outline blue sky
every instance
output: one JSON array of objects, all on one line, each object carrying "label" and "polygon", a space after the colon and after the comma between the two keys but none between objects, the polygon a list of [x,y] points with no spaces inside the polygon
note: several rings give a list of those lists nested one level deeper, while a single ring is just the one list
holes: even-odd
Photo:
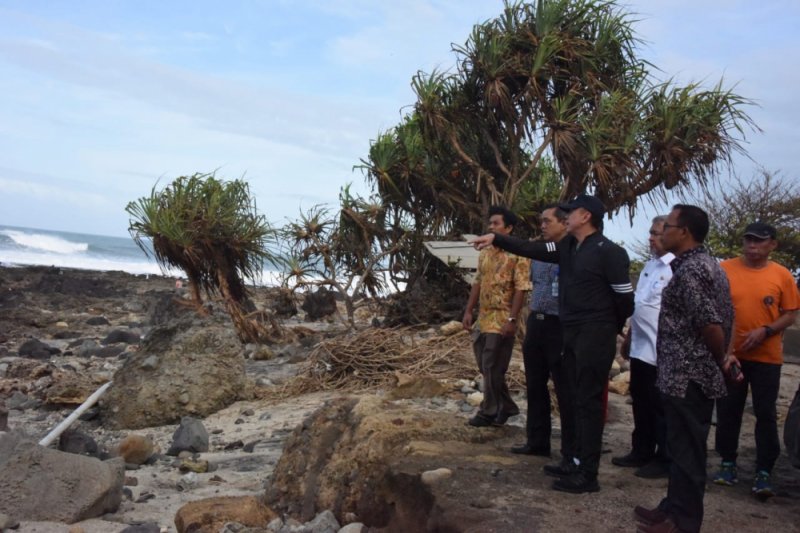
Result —
[{"label": "blue sky", "polygon": [[[370,139],[398,122],[404,107],[414,102],[409,82],[415,71],[453,66],[451,43],[464,43],[472,25],[501,13],[501,0],[337,0],[218,2],[0,0],[0,224],[120,236],[127,235],[126,204],[178,176],[217,169],[219,177],[248,179],[261,211],[276,224],[317,203],[335,203],[340,186],[352,181],[357,190],[366,191],[362,174],[352,169],[367,152]],[[800,180],[800,167],[795,152],[800,143],[800,107],[794,94],[800,84],[800,1],[683,0],[628,2],[641,20],[636,27],[644,43],[641,54],[680,82],[700,81],[710,86],[721,80],[758,104],[749,111],[764,132],[747,136],[751,159],[737,158],[736,171],[743,177],[753,176],[759,167],[782,172],[785,177]],[[608,229],[614,238],[631,242],[629,226],[620,216]],[[663,209],[645,208],[643,218]]]}]

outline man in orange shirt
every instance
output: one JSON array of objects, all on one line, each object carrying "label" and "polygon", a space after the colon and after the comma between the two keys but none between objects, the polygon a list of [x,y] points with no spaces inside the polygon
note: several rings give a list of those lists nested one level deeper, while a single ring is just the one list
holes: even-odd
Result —
[{"label": "man in orange shirt", "polygon": [[[462,324],[465,329],[473,330],[473,310],[477,303],[479,309],[478,324],[479,333],[473,345],[476,362],[483,377],[484,399],[477,414],[469,420],[469,424],[476,427],[501,426],[512,416],[519,414],[519,408],[511,397],[505,378],[510,362],[516,334],[518,314],[524,302],[525,292],[532,288],[529,277],[530,261],[495,247],[480,252],[477,278],[472,286]],[[489,211],[489,231],[510,235],[518,217],[504,207],[492,206]]]},{"label": "man in orange shirt", "polygon": [[756,419],[755,436],[757,453],[755,478],[751,492],[762,500],[774,495],[770,479],[771,471],[780,452],[777,424],[776,402],[779,390],[781,366],[783,361],[782,331],[794,323],[800,303],[800,295],[794,278],[786,268],[769,260],[769,255],[777,246],[775,227],[756,221],[746,227],[742,256],[720,263],[728,276],[735,313],[735,330],[730,352],[739,360],[744,380],[737,384],[729,384],[727,396],[717,401],[716,449],[722,458],[722,464],[713,482],[720,485],[733,485],[738,482],[736,460],[740,429],[749,383]]}]

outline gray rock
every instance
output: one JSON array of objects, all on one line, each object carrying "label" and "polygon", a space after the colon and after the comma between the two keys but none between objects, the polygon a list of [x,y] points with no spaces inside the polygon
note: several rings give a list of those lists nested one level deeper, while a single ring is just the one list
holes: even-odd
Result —
[{"label": "gray rock", "polygon": [[41,403],[34,399],[29,397],[23,393],[15,390],[10,397],[6,399],[5,404],[6,408],[10,410],[25,410],[39,405]]},{"label": "gray rock", "polygon": [[23,521],[54,521],[72,523],[116,511],[121,500],[124,476],[122,460],[101,461],[97,459],[67,453],[39,446],[15,433],[1,433],[0,441],[0,511]]},{"label": "gray rock", "polygon": [[111,323],[105,317],[101,316],[93,316],[86,320],[86,324],[89,325],[95,326],[100,325],[108,325]]},{"label": "gray rock", "polygon": [[[199,328],[186,319],[169,323],[152,329],[138,351],[132,352],[113,376],[114,384],[100,401],[104,423],[114,429],[135,429],[176,423],[184,416],[206,417],[240,399],[246,388],[244,359],[241,354],[241,345],[233,328],[218,324],[210,317]],[[158,356],[158,367],[152,370],[143,369],[142,365],[153,355]]]},{"label": "gray rock", "polygon": [[88,434],[75,430],[68,430],[60,435],[59,440],[58,449],[63,452],[96,457],[98,454],[98,446],[95,440]]},{"label": "gray rock", "polygon": [[57,348],[51,346],[37,339],[29,339],[22,344],[18,349],[18,354],[22,357],[27,357],[35,359],[48,359],[52,355],[58,354],[62,351]]},{"label": "gray rock", "polygon": [[104,345],[120,343],[131,344],[138,344],[140,341],[140,337],[138,333],[129,330],[115,329],[110,332],[100,343]]},{"label": "gray rock", "polygon": [[[0,432],[7,431],[8,429],[8,412],[4,406],[4,405],[0,403]],[[2,528],[0,528],[0,531],[2,531]]]},{"label": "gray rock", "polygon": [[161,527],[157,523],[151,522],[144,523],[131,525],[125,528],[118,533],[160,533]]},{"label": "gray rock", "polygon": [[98,348],[99,346],[97,342],[93,340],[84,340],[80,345],[75,352],[77,356],[85,358],[91,357]]},{"label": "gray rock", "polygon": [[95,348],[91,353],[91,355],[100,358],[110,358],[115,357],[123,353],[126,347],[122,344],[116,344]]},{"label": "gray rock", "polygon": [[311,521],[303,525],[301,529],[302,533],[337,533],[341,527],[334,515],[330,510],[325,510],[320,513]]},{"label": "gray rock", "polygon": [[8,363],[0,363],[0,378],[4,378],[8,369],[9,366]]},{"label": "gray rock", "polygon": [[174,456],[178,455],[181,451],[187,451],[195,453],[208,451],[209,447],[209,435],[201,420],[190,417],[183,417],[179,426],[173,435],[173,441],[166,455]]},{"label": "gray rock", "polygon": [[143,360],[139,367],[144,370],[153,370],[158,367],[159,358],[155,355],[150,355]]},{"label": "gray rock", "polygon": [[281,530],[284,525],[284,521],[279,517],[270,521],[267,525],[267,530],[271,532],[276,533]]}]

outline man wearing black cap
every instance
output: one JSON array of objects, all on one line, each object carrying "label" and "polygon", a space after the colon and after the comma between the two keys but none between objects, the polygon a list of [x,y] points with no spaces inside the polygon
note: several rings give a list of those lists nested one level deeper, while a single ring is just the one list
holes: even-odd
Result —
[{"label": "man wearing black cap", "polygon": [[576,460],[563,456],[560,464],[545,466],[545,473],[560,478],[552,484],[555,490],[576,493],[594,492],[600,490],[597,479],[604,423],[603,397],[608,375],[616,350],[616,337],[633,311],[633,291],[629,276],[629,259],[626,251],[602,235],[604,206],[596,197],[584,194],[558,207],[569,213],[566,222],[568,235],[558,242],[535,242],[492,233],[470,240],[478,250],[493,245],[516,254],[542,261],[559,264],[559,313],[563,329],[564,363],[573,383],[577,435]]},{"label": "man wearing black cap", "polygon": [[782,361],[782,331],[794,323],[800,303],[797,286],[791,273],[784,267],[769,260],[769,255],[777,246],[775,227],[765,223],[756,222],[747,226],[744,233],[743,252],[741,256],[720,263],[728,276],[735,315],[735,332],[731,353],[741,362],[742,383],[729,384],[727,397],[717,400],[716,448],[723,461],[713,481],[720,485],[734,485],[738,480],[736,461],[740,429],[749,383],[756,422],[755,430],[756,452],[756,473],[752,487],[753,494],[763,500],[774,495],[770,477],[771,471],[780,453],[776,408]]}]

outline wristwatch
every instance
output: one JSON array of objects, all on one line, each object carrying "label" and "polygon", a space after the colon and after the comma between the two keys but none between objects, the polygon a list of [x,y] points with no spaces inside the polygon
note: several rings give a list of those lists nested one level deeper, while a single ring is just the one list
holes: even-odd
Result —
[{"label": "wristwatch", "polygon": [[517,322],[515,321],[518,320],[514,317],[510,317],[506,320],[511,323]]},{"label": "wristwatch", "polygon": [[764,325],[763,328],[764,328],[766,333],[766,337],[770,337],[774,335],[776,333],[774,329],[767,325]]}]

